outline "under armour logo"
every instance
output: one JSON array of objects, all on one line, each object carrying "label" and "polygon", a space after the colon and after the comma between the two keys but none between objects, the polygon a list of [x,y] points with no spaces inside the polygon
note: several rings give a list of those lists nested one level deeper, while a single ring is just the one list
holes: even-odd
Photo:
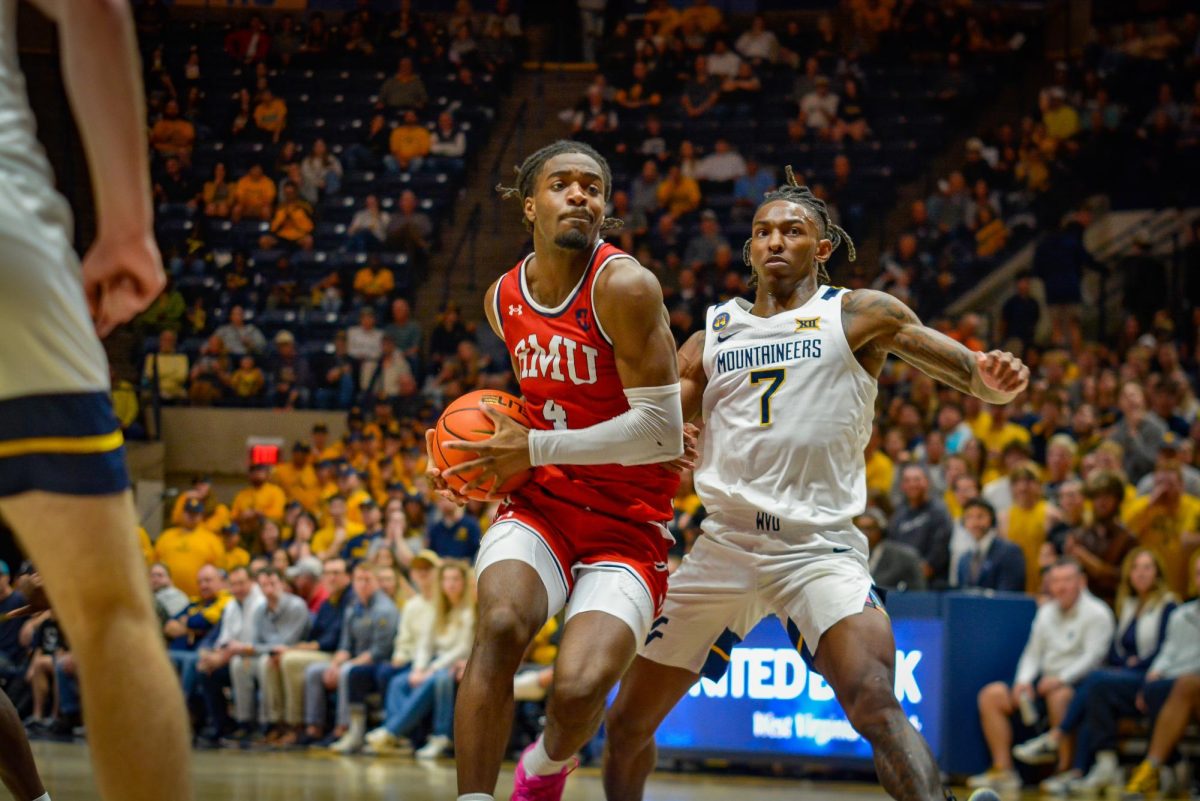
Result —
[{"label": "under armour logo", "polygon": [[508,310],[508,314],[511,316],[519,316],[523,314],[523,306],[518,304],[519,305],[509,305]]}]

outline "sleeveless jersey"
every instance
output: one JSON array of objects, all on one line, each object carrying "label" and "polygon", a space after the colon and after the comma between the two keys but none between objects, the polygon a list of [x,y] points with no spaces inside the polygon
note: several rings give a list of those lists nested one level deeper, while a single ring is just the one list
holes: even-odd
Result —
[{"label": "sleeveless jersey", "polygon": [[764,319],[753,315],[746,300],[736,299],[708,309],[703,364],[708,381],[703,398],[704,429],[695,487],[709,515],[702,525],[706,531],[734,530],[800,541],[815,533],[845,532],[849,543],[863,539],[852,527],[852,518],[864,510],[867,498],[864,450],[870,436],[877,382],[857,361],[843,333],[841,310],[844,289],[822,286],[805,306]]},{"label": "sleeveless jersey", "polygon": [[[612,344],[594,310],[594,289],[597,278],[613,259],[629,255],[600,239],[593,252],[587,268],[567,299],[555,308],[544,307],[531,298],[525,275],[532,253],[501,277],[494,296],[495,315],[519,375],[520,388],[533,429],[583,429],[610,419],[630,410],[617,370]],[[514,494],[536,505],[539,492],[585,509],[636,522],[666,521],[672,519],[672,500],[679,476],[658,465],[630,466],[612,465],[551,465],[536,468],[534,479]]]}]

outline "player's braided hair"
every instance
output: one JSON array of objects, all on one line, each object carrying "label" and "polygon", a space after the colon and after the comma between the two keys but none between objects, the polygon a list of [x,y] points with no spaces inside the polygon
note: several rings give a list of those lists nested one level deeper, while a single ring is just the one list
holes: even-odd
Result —
[{"label": "player's braided hair", "polygon": [[[809,188],[798,181],[791,165],[786,165],[785,170],[786,183],[774,191],[766,193],[758,208],[775,201],[783,200],[803,206],[811,212],[819,223],[821,238],[829,238],[835,251],[844,240],[847,246],[849,261],[855,261],[857,254],[854,242],[846,231],[831,221],[825,201],[815,196]],[[823,283],[830,284],[830,278],[824,262],[816,261],[817,278]],[[750,252],[751,248],[751,240],[747,238],[743,250],[743,258],[746,265],[751,266]],[[752,273],[750,283],[752,287],[757,285],[757,273]]]},{"label": "player's braided hair", "polygon": [[[582,142],[571,140],[558,140],[538,150],[525,159],[521,165],[514,168],[516,175],[516,184],[512,186],[497,184],[495,189],[503,199],[516,199],[521,202],[533,195],[535,184],[545,164],[556,156],[569,153],[577,153],[588,156],[597,162],[601,169],[604,186],[604,195],[606,202],[611,198],[613,181],[610,166],[604,157],[592,147]],[[600,228],[601,233],[621,228],[624,222],[617,218],[605,217]],[[532,230],[532,223],[522,215],[522,220],[527,231]]]}]

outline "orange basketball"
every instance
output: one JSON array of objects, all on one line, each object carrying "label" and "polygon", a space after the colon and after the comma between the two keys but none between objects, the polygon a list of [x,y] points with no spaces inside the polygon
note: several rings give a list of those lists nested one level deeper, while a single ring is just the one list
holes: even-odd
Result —
[{"label": "orange basketball", "polygon": [[[506,392],[495,390],[477,390],[459,397],[446,408],[435,425],[432,452],[434,466],[443,471],[458,464],[476,459],[476,453],[443,447],[443,443],[454,441],[478,441],[488,439],[494,432],[494,426],[490,418],[480,409],[480,405],[488,405],[526,427],[530,426],[523,402],[518,398]],[[532,469],[511,478],[493,492],[502,495],[510,493],[532,478]],[[447,483],[456,491],[479,475],[478,469],[447,477]],[[477,500],[484,500],[492,490],[489,485],[483,485],[467,496]]]}]

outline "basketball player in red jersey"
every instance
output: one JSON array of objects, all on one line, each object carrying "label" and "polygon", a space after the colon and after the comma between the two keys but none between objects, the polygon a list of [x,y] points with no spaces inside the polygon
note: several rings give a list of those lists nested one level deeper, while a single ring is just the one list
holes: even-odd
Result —
[{"label": "basketball player in red jersey", "polygon": [[[677,360],[658,279],[631,257],[600,239],[613,180],[607,163],[595,150],[579,142],[559,141],[531,155],[520,168],[517,188],[535,251],[491,285],[485,296],[485,312],[493,330],[506,341],[533,426],[531,430],[489,411],[497,430],[487,441],[456,445],[479,456],[446,472],[484,471],[470,486],[493,486],[533,466],[535,478],[509,497],[485,537],[478,558],[478,619],[475,645],[458,694],[455,731],[459,801],[492,801],[514,711],[512,679],[530,642],[548,618],[567,608],[544,734],[526,750],[516,769],[513,801],[560,799],[577,750],[596,733],[608,694],[631,663],[666,593],[671,502],[679,477],[661,463],[680,458],[684,449]],[[431,470],[436,485],[445,488],[443,478]]]}]

